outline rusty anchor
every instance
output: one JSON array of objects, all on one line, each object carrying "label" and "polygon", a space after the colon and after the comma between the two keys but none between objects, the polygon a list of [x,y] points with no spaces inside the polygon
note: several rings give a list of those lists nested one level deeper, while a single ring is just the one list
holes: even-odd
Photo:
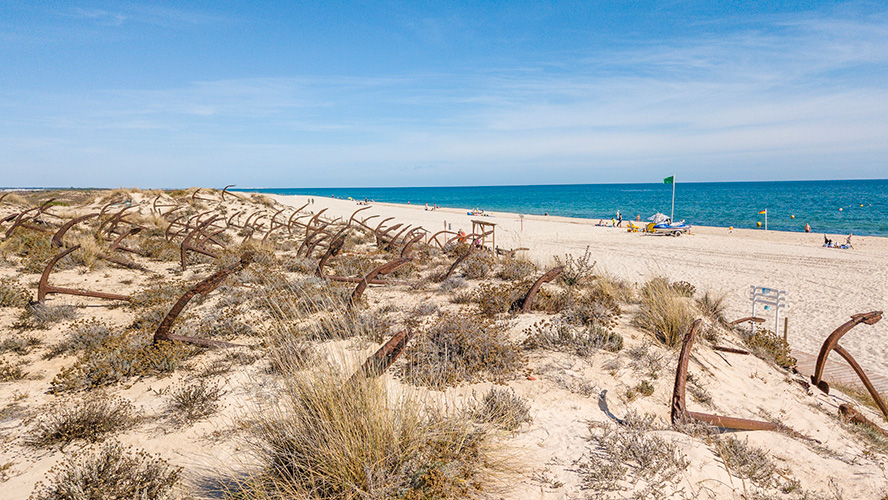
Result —
[{"label": "rusty anchor", "polygon": [[403,352],[409,342],[414,336],[412,330],[408,328],[397,333],[373,354],[367,358],[360,368],[352,377],[352,380],[359,376],[371,378],[379,377],[386,369],[392,365]]},{"label": "rusty anchor", "polygon": [[686,387],[690,354],[694,339],[702,323],[702,319],[697,319],[692,324],[683,341],[677,365],[671,408],[671,421],[674,426],[686,424],[693,420],[724,428],[743,430],[761,430],[784,431],[788,429],[784,426],[775,423],[701,413],[688,411],[686,407]]},{"label": "rusty anchor", "polygon": [[542,284],[550,282],[559,276],[563,272],[564,266],[558,266],[543,274],[532,286],[518,304],[521,313],[526,313],[530,311],[536,294],[542,285]]},{"label": "rusty anchor", "polygon": [[44,303],[46,295],[53,293],[92,297],[110,300],[120,300],[127,301],[131,300],[130,296],[108,293],[60,287],[51,285],[47,282],[54,266],[59,260],[80,248],[80,245],[76,245],[63,251],[51,259],[45,268],[41,276],[38,286],[38,303]]},{"label": "rusty anchor", "polygon": [[345,242],[346,237],[343,230],[332,240],[326,251],[319,261],[315,274],[319,277],[324,277],[324,268],[328,260],[332,257],[336,256],[341,250]]},{"label": "rusty anchor", "polygon": [[193,286],[180,297],[161,322],[155,332],[153,339],[155,343],[162,341],[180,341],[206,347],[233,347],[239,345],[231,343],[172,334],[168,333],[173,324],[188,302],[197,294],[206,295],[220,286],[227,276],[244,268],[252,262],[253,252],[246,252],[241,257],[239,261],[223,268]]},{"label": "rusty anchor", "polygon": [[846,360],[861,380],[868,391],[875,401],[885,417],[888,418],[888,408],[864,371],[848,351],[841,347],[838,342],[846,333],[859,324],[875,325],[882,318],[882,311],[874,311],[852,315],[851,319],[832,332],[825,340],[818,355],[814,372],[811,377],[812,383],[825,393],[829,394],[829,384],[821,378],[829,352],[834,351]]},{"label": "rusty anchor", "polygon": [[349,301],[349,308],[354,307],[361,298],[361,297],[369,283],[375,279],[379,275],[387,275],[408,262],[411,259],[403,258],[398,258],[381,265],[370,271],[367,275],[363,277],[354,290]]}]

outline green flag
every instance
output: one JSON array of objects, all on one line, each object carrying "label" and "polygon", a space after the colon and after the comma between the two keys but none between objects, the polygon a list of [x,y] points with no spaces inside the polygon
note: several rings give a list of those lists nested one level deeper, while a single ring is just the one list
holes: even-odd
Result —
[{"label": "green flag", "polygon": [[673,184],[674,182],[674,176],[670,176],[664,179],[664,184]]}]

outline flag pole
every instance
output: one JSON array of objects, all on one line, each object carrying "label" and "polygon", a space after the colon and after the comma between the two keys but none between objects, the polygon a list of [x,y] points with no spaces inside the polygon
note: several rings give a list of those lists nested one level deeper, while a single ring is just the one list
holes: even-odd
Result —
[{"label": "flag pole", "polygon": [[673,179],[672,186],[673,184],[672,197],[672,204],[670,220],[672,222],[674,222],[674,209],[675,189],[675,183],[674,176],[673,174]]},{"label": "flag pole", "polygon": [[765,213],[765,229],[767,232],[768,228],[768,213],[766,208]]}]

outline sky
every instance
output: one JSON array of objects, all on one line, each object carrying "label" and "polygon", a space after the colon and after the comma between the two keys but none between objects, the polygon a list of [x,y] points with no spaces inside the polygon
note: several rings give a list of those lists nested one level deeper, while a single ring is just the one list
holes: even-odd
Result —
[{"label": "sky", "polygon": [[385,2],[25,2],[0,0],[0,186],[113,187],[337,187],[659,182],[673,174],[678,182],[888,178],[888,2],[668,2],[425,1]]}]

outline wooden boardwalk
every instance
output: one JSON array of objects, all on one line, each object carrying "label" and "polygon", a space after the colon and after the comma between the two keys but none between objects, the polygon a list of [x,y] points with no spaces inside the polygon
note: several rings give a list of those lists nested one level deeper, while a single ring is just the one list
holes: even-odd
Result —
[{"label": "wooden boardwalk", "polygon": [[[857,375],[848,363],[840,356],[833,351],[828,357],[824,368],[823,379],[831,385],[837,384],[848,386],[864,387]],[[796,367],[799,372],[809,377],[813,374],[816,363],[817,355],[798,351],[793,351],[792,355],[798,360]],[[888,395],[888,377],[886,377],[867,371],[867,375],[875,388],[882,395]]]}]

